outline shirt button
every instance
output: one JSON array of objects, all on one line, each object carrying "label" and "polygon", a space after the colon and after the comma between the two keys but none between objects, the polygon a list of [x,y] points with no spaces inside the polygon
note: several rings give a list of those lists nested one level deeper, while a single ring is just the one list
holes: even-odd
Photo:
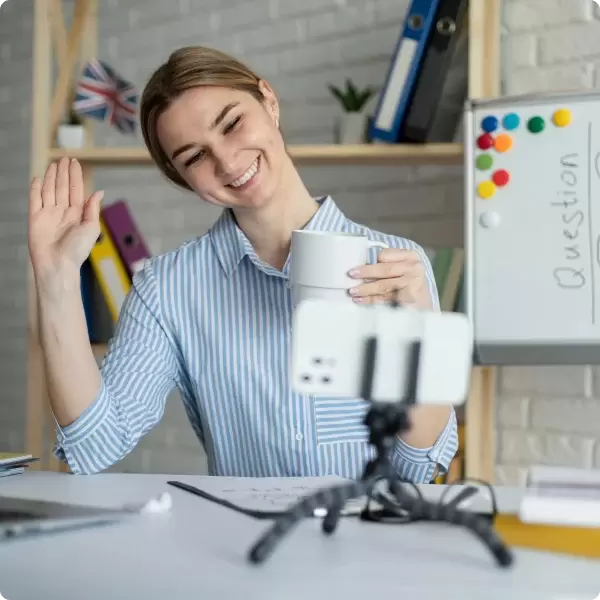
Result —
[{"label": "shirt button", "polygon": [[297,441],[302,441],[303,437],[303,435],[299,432],[298,432],[295,437]]}]

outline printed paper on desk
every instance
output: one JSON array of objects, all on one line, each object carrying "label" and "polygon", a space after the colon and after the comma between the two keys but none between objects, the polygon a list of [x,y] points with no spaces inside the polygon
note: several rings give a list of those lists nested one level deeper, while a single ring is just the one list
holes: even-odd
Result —
[{"label": "printed paper on desk", "polygon": [[[349,481],[343,478],[335,476],[314,477],[258,478],[246,477],[242,478],[230,477],[201,477],[190,479],[186,478],[186,482],[216,497],[246,509],[260,511],[285,511],[305,496],[320,489],[331,487]],[[364,507],[364,499],[356,501],[351,501],[344,512],[354,512],[353,508]]]}]

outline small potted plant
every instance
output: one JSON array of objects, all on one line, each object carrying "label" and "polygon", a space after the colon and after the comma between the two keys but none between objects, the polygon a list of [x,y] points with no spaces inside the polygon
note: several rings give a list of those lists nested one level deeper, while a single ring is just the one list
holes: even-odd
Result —
[{"label": "small potted plant", "polygon": [[71,108],[68,112],[66,120],[58,126],[57,135],[57,143],[60,148],[82,148],[85,144],[85,130],[83,122],[80,116]]},{"label": "small potted plant", "polygon": [[330,84],[329,89],[335,98],[340,102],[343,112],[338,119],[336,125],[336,143],[343,144],[360,144],[366,142],[367,134],[368,116],[365,112],[365,108],[368,102],[374,94],[374,90],[368,86],[363,89],[357,89],[359,88],[347,77],[345,91],[339,88]]}]

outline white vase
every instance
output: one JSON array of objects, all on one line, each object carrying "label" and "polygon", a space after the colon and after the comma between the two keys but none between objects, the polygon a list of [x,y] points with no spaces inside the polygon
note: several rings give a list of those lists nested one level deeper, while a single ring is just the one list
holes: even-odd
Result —
[{"label": "white vase", "polygon": [[336,143],[341,144],[364,144],[367,136],[367,127],[368,119],[367,115],[361,112],[347,112],[338,117],[336,125]]},{"label": "white vase", "polygon": [[57,135],[57,143],[60,148],[82,148],[85,144],[85,129],[83,125],[76,125],[62,124],[58,126]]}]

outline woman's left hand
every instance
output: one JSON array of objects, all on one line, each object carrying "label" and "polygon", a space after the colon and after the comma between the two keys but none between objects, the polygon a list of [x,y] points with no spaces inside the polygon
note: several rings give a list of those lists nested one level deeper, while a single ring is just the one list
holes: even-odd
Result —
[{"label": "woman's left hand", "polygon": [[363,303],[389,302],[395,300],[402,305],[408,305],[421,309],[433,309],[433,304],[426,276],[425,266],[418,252],[404,249],[387,248],[380,251],[377,263],[359,266],[349,272],[353,278],[367,280],[349,290],[351,295],[356,302]]}]

